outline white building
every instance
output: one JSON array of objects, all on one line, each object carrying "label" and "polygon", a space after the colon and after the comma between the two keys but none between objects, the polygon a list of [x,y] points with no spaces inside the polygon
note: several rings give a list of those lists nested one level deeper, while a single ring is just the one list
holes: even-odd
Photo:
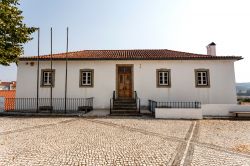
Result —
[{"label": "white building", "polygon": [[[222,106],[233,105],[237,104],[235,83],[234,62],[243,58],[238,56],[216,56],[215,45],[216,44],[212,43],[207,46],[208,51],[208,55],[197,54],[168,50],[164,49],[160,50],[149,49],[141,50],[90,50],[71,52],[67,54],[68,59],[67,76],[67,98],[83,98],[94,97],[94,109],[109,109],[110,105],[110,99],[113,95],[114,90],[116,93],[116,97],[120,99],[126,99],[133,98],[135,90],[141,101],[140,105],[145,108],[148,106],[148,100],[163,101],[200,101],[205,108],[208,105],[214,106],[218,105]],[[39,69],[39,98],[50,98],[52,89],[52,98],[64,98],[65,94],[66,61],[66,53],[52,55],[52,72],[51,70],[51,55],[40,56]],[[17,86],[16,98],[37,98],[37,70],[38,64],[37,57],[22,57],[18,63]],[[208,109],[204,114],[210,114]],[[228,111],[221,113],[222,114],[228,114]],[[219,110],[214,110],[220,115]]]},{"label": "white building", "polygon": [[2,82],[0,79],[0,90],[15,90],[16,88],[16,81],[6,82]]}]

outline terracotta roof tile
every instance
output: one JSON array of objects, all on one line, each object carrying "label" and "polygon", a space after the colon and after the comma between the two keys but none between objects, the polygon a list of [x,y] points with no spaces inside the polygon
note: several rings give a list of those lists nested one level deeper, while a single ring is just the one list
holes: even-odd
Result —
[{"label": "terracotta roof tile", "polygon": [[10,86],[11,82],[2,82],[1,81],[0,86]]},{"label": "terracotta roof tile", "polygon": [[[198,59],[196,60],[205,59],[209,60],[218,59],[226,59],[239,60],[243,58],[239,56],[215,56],[199,54],[198,54],[176,51],[164,49],[140,49],[136,50],[86,50],[73,52],[69,52],[67,55],[69,60],[179,60],[189,60]],[[60,53],[58,54],[53,54],[52,56],[53,60],[64,60],[66,57],[66,53]],[[32,57],[21,57],[20,60],[32,60],[37,59],[37,55]],[[39,57],[42,60],[50,60],[51,56],[49,55],[44,55]]]},{"label": "terracotta roof tile", "polygon": [[15,86],[16,86],[16,82],[14,81],[10,82],[0,82],[0,86],[10,86],[11,84]]},{"label": "terracotta roof tile", "polygon": [[5,99],[5,110],[8,111],[13,110],[15,107],[15,101],[16,91],[14,90],[0,90],[0,97],[4,97]]}]

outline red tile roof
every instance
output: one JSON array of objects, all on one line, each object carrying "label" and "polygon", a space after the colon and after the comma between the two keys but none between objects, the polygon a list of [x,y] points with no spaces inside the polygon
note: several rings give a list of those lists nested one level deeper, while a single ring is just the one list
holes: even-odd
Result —
[{"label": "red tile roof", "polygon": [[[139,49],[137,50],[87,50],[72,52],[67,53],[69,61],[70,60],[239,60],[243,58],[239,56],[215,56],[199,54],[190,53],[170,50],[164,49]],[[60,53],[58,54],[53,54],[52,57],[53,60],[64,60],[66,57],[66,53]],[[32,57],[21,57],[20,60],[33,60],[37,59],[37,55]],[[40,56],[40,60],[50,60],[51,55],[42,55],[44,56]]]},{"label": "red tile roof", "polygon": [[10,86],[11,83],[9,82],[0,82],[0,86]]},{"label": "red tile roof", "polygon": [[13,82],[0,82],[0,86],[10,86],[11,84],[15,86],[16,86],[16,81],[11,81]]},{"label": "red tile roof", "polygon": [[15,101],[16,91],[14,90],[0,90],[0,97],[4,97],[5,99],[5,110],[8,111],[13,110],[15,107]]}]

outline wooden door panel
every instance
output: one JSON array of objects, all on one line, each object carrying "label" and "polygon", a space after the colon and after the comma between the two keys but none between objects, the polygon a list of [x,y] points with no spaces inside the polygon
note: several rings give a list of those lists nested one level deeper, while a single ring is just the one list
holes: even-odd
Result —
[{"label": "wooden door panel", "polygon": [[119,75],[119,82],[118,89],[119,97],[123,97],[124,95],[124,75],[120,74]]},{"label": "wooden door panel", "polygon": [[132,88],[131,85],[131,74],[125,74],[124,77],[125,78],[124,81],[124,93],[125,97],[131,97],[130,94],[132,89],[130,88]]},{"label": "wooden door panel", "polygon": [[131,67],[119,67],[118,70],[118,97],[123,98],[131,98],[132,96],[132,71]]}]

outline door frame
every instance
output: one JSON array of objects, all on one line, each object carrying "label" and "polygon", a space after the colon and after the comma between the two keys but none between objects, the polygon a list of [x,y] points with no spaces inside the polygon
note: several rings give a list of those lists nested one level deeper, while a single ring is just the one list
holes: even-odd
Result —
[{"label": "door frame", "polygon": [[133,98],[134,94],[134,65],[132,64],[116,64],[116,92],[117,92],[115,97],[119,98],[118,93],[120,92],[118,92],[119,90],[118,83],[119,85],[118,80],[119,82],[118,73],[118,68],[121,67],[131,67],[131,80],[132,88],[131,86],[132,94],[131,100]]}]

